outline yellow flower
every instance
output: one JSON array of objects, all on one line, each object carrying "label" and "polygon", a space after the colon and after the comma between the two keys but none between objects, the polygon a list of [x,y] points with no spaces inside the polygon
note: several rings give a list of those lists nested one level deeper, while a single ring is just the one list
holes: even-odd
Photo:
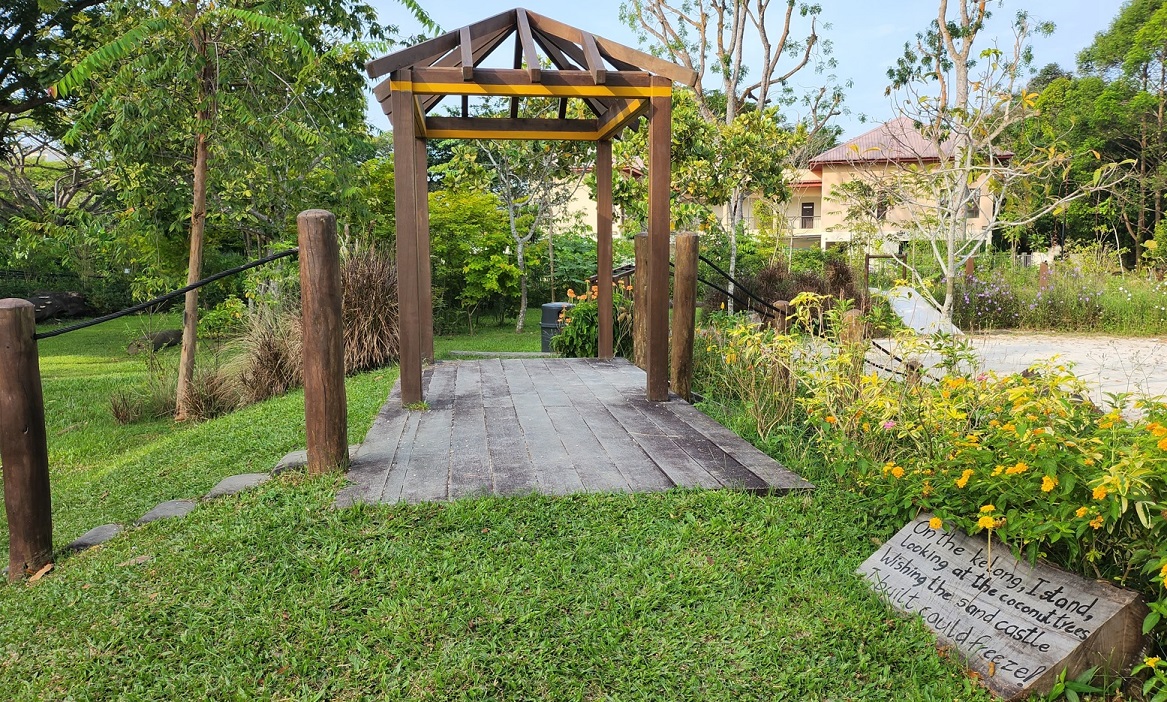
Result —
[{"label": "yellow flower", "polygon": [[1016,475],[1026,471],[1030,468],[1026,463],[1022,462],[1018,462],[1017,464],[1006,469],[1005,472],[1008,475]]},{"label": "yellow flower", "polygon": [[1105,499],[1108,494],[1108,491],[1106,487],[1101,484],[1093,489],[1093,498],[1097,500],[1101,500]]},{"label": "yellow flower", "polygon": [[992,504],[987,504],[982,506],[979,511],[983,514],[993,512],[997,508]]},{"label": "yellow flower", "polygon": [[1098,515],[1089,522],[1090,526],[1096,530],[1101,528],[1104,523],[1104,519],[1102,515]]},{"label": "yellow flower", "polygon": [[1007,423],[1002,427],[1002,431],[1011,432],[1015,432],[1017,427],[1012,423]]},{"label": "yellow flower", "polygon": [[1084,518],[1089,511],[1087,507],[1083,506],[1077,509],[1075,513],[1078,518]]},{"label": "yellow flower", "polygon": [[925,481],[922,487],[921,493],[925,497],[930,496],[933,492],[933,488],[931,484],[927,481]]},{"label": "yellow flower", "polygon": [[991,516],[987,515],[980,517],[977,523],[977,526],[987,529],[991,529],[995,528],[996,524],[996,520]]},{"label": "yellow flower", "polygon": [[836,417],[832,415],[828,415],[825,419],[825,421],[829,424],[833,424],[831,425],[837,424],[837,420],[838,421]]},{"label": "yellow flower", "polygon": [[934,530],[938,530],[942,528],[943,522],[940,518],[936,517],[932,517],[929,521],[930,528]]},{"label": "yellow flower", "polygon": [[725,362],[731,364],[736,362],[737,358],[736,353],[731,351],[725,355]]},{"label": "yellow flower", "polygon": [[1161,658],[1157,656],[1154,656],[1145,658],[1144,664],[1148,667],[1153,669],[1156,668],[1161,661]]},{"label": "yellow flower", "polygon": [[1160,450],[1167,451],[1167,436],[1159,441],[1157,445]]},{"label": "yellow flower", "polygon": [[1002,472],[1006,470],[1005,466],[1001,465],[996,465],[991,475],[994,477],[999,476]]},{"label": "yellow flower", "polygon": [[963,489],[968,483],[974,472],[974,471],[970,469],[965,469],[960,477],[955,481],[955,485],[959,488]]},{"label": "yellow flower", "polygon": [[1047,493],[1052,491],[1058,484],[1058,480],[1054,477],[1047,475],[1043,476],[1041,490]]},{"label": "yellow flower", "polygon": [[905,474],[905,470],[901,467],[897,465],[892,468],[890,472],[896,479],[902,478]]},{"label": "yellow flower", "polygon": [[1160,572],[1160,578],[1164,580],[1165,587],[1167,584],[1167,563],[1165,563]]}]

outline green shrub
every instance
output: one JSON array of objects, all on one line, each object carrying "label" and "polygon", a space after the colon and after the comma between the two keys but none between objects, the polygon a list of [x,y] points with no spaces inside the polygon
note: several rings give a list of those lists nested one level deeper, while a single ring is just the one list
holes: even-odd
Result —
[{"label": "green shrub", "polygon": [[[563,357],[598,357],[598,312],[598,288],[594,286],[582,295],[576,295],[573,288],[568,290],[568,297],[575,305],[561,313],[562,328],[559,334],[552,338],[552,348]],[[614,281],[613,300],[613,349],[617,356],[631,358],[633,353],[633,306],[631,286],[623,287]]]},{"label": "green shrub", "polygon": [[928,511],[936,516],[935,527],[958,528],[973,534],[995,534],[1025,558],[1046,558],[1070,570],[1140,591],[1152,606],[1145,627],[1155,635],[1156,655],[1163,656],[1167,631],[1167,404],[1143,400],[1135,406],[1142,419],[1126,419],[1117,411],[1103,412],[1084,399],[1087,390],[1066,365],[1045,364],[1016,375],[962,372],[969,350],[943,337],[902,339],[901,352],[906,358],[927,350],[945,353],[946,376],[934,381],[909,371],[904,378],[861,372],[864,344],[843,345],[833,336],[818,340],[778,335],[742,320],[718,319],[702,332],[696,384],[701,393],[765,442],[786,433],[788,443],[807,443],[819,456],[825,475],[866,496],[874,513],[897,525]]}]

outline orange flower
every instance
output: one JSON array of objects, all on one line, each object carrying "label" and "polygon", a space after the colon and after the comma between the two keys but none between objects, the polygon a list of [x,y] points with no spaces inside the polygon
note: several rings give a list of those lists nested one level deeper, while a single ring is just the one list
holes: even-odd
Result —
[{"label": "orange flower", "polygon": [[573,289],[569,288],[567,291],[567,295],[569,299],[572,299],[576,297],[576,293]]},{"label": "orange flower", "polygon": [[1159,441],[1157,445],[1160,450],[1167,451],[1167,436]]},{"label": "orange flower", "polygon": [[1088,524],[1094,529],[1100,529],[1104,523],[1104,517],[1100,514],[1093,518]]},{"label": "orange flower", "polygon": [[1083,506],[1077,509],[1075,513],[1078,518],[1084,518],[1088,513],[1088,507]]},{"label": "orange flower", "polygon": [[832,415],[828,415],[825,419],[827,423],[832,425],[837,424],[837,420],[838,421],[836,417]]},{"label": "orange flower", "polygon": [[905,470],[901,467],[897,465],[892,468],[890,472],[896,479],[902,478],[905,474]]}]

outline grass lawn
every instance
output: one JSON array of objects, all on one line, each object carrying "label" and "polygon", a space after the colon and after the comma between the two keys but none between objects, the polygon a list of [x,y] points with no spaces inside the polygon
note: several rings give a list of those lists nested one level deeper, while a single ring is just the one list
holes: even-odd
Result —
[{"label": "grass lawn", "polygon": [[[39,583],[0,588],[0,676],[8,699],[477,699],[988,700],[956,663],[936,654],[933,638],[922,624],[891,616],[852,571],[890,531],[870,524],[855,496],[826,484],[810,496],[762,498],[731,492],[677,491],[659,494],[471,499],[447,504],[330,509],[342,478],[289,475],[242,495],[201,505],[190,516],[130,531],[97,549],[64,559]],[[108,392],[142,372],[142,362],[124,358],[125,329],[116,324],[42,342],[57,538],[61,544],[100,522],[131,521],[161,499],[198,496],[224,475],[269,468],[282,454],[303,444],[301,396],[282,397],[203,424],[177,427],[166,421],[122,427],[109,418]],[[348,380],[352,439],[362,436],[395,376],[389,370]],[[441,339],[444,349],[472,349],[479,339]]]}]

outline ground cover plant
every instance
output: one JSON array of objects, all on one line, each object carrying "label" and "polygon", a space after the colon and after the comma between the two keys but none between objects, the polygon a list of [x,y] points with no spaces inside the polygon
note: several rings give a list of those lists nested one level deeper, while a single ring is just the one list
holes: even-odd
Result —
[{"label": "ground cover plant", "polygon": [[924,512],[934,514],[933,528],[958,528],[972,534],[997,535],[1025,559],[1045,558],[1067,569],[1142,592],[1152,609],[1143,627],[1154,639],[1148,665],[1158,672],[1149,689],[1166,690],[1158,664],[1167,640],[1167,405],[1153,401],[1137,401],[1140,419],[1125,419],[1119,411],[1103,412],[1084,399],[1087,390],[1067,366],[1050,364],[1008,377],[967,370],[969,358],[951,338],[920,339],[916,351],[937,350],[947,354],[940,370],[928,378],[910,372],[905,376],[864,371],[866,344],[844,343],[833,333],[825,339],[779,333],[724,314],[703,331],[698,344],[697,383],[707,409],[795,467],[817,466],[826,479],[861,496],[864,507],[878,523],[900,525]]},{"label": "ground cover plant", "polygon": [[954,310],[954,321],[960,329],[970,330],[1017,329],[1107,333],[1116,335],[1153,336],[1167,333],[1167,283],[1152,270],[1121,272],[1117,258],[1100,247],[1094,246],[1073,251],[1053,263],[1047,285],[1043,289],[1038,266],[1022,267],[1006,256],[980,258],[973,277],[959,277]]},{"label": "ground cover plant", "polygon": [[[891,617],[852,571],[891,530],[864,517],[859,497],[828,482],[813,494],[767,499],[733,492],[677,491],[662,494],[468,499],[448,504],[330,508],[342,480],[291,474],[249,493],[201,505],[187,518],[134,529],[97,549],[58,560],[54,571],[34,584],[0,588],[0,671],[9,699],[170,699],[193,696],[280,699],[822,699],[989,700],[956,662],[936,654],[934,639],[918,621]],[[132,320],[42,342],[58,544],[101,522],[133,520],[160,499],[198,496],[223,475],[269,468],[283,452],[303,445],[302,410],[297,392],[200,424],[176,425],[168,420],[116,426],[105,405],[110,389],[142,372],[141,362],[124,358],[123,344],[137,333]],[[350,441],[364,433],[393,381],[392,370],[348,378]],[[438,339],[439,352],[493,345],[516,351],[537,348],[539,333]]]}]

